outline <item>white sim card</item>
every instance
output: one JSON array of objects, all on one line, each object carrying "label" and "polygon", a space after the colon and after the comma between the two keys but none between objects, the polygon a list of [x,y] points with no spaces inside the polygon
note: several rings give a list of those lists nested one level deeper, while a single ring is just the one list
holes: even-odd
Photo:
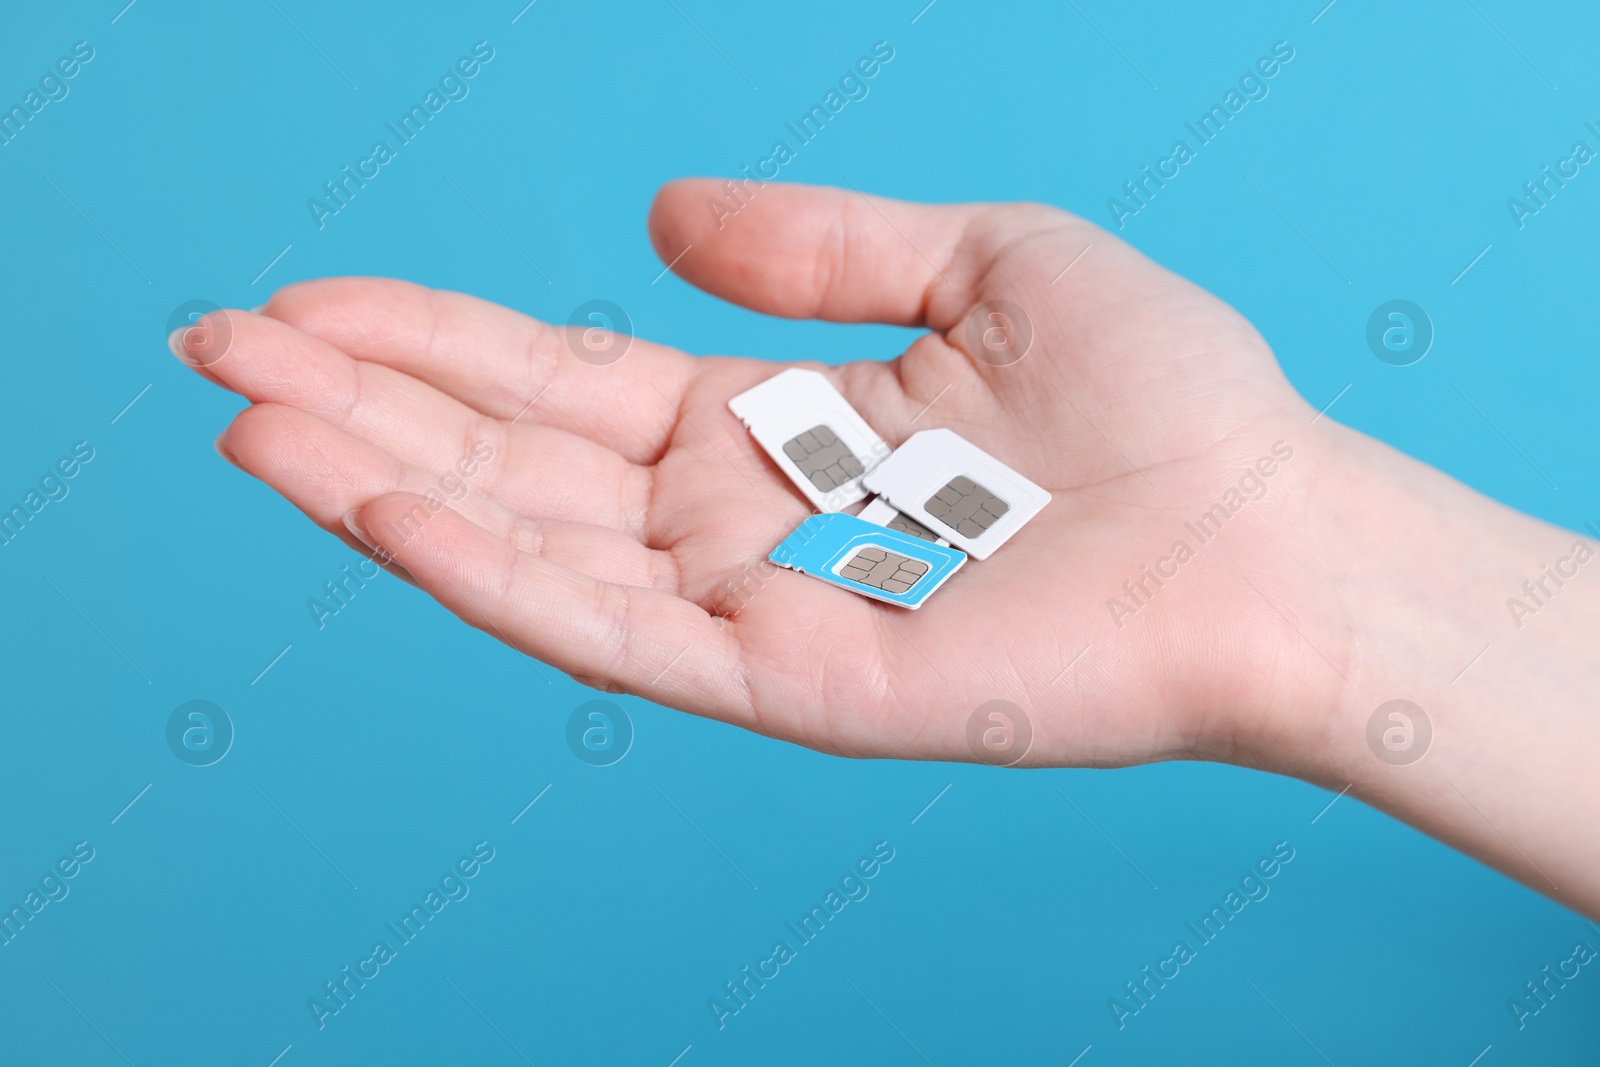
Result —
[{"label": "white sim card", "polygon": [[950,542],[895,508],[884,498],[880,496],[871,499],[857,517],[863,520],[943,546],[948,546]]},{"label": "white sim card", "polygon": [[821,373],[792,367],[731,399],[728,404],[771,458],[819,510],[834,513],[864,499],[868,495],[860,480],[890,453],[889,447]]},{"label": "white sim card", "polygon": [[891,506],[979,560],[986,559],[1041,510],[1052,499],[1048,492],[949,429],[933,429],[917,432],[863,478],[863,485],[887,500]]}]

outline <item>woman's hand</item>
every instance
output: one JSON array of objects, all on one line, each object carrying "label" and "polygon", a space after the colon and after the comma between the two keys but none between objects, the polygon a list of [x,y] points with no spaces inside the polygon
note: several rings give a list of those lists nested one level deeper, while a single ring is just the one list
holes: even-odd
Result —
[{"label": "woman's hand", "polygon": [[[1231,750],[1239,716],[1264,707],[1274,684],[1292,687],[1325,665],[1284,637],[1275,606],[1251,591],[1236,563],[1249,560],[1256,587],[1290,598],[1304,586],[1281,532],[1303,501],[1311,463],[1299,452],[1312,414],[1287,385],[1261,338],[1230,309],[1087,223],[1041,205],[916,206],[831,190],[768,186],[720,229],[706,203],[716,187],[685,181],[663,190],[650,220],[657,248],[690,282],[748,307],[779,315],[929,327],[899,359],[821,368],[891,446],[922,428],[950,427],[1050,490],[1054,502],[991,560],[973,561],[919,612],[904,612],[762,563],[810,509],[726,407],[728,399],[783,368],[759,359],[697,358],[637,339],[618,363],[595,366],[576,357],[568,332],[469,297],[384,280],[334,279],[287,287],[256,317],[231,312],[232,348],[206,371],[253,402],[219,441],[225,455],[285,495],[325,529],[391,553],[419,585],[467,621],[595,686],[618,689],[834,753],[967,760],[967,719],[987,700],[1013,701],[1033,720],[1032,764],[1116,764]],[[468,495],[434,515],[418,497],[466,457]],[[1194,559],[1171,558],[1182,540]]]},{"label": "woman's hand", "polygon": [[[832,753],[922,759],[982,759],[967,737],[975,711],[991,700],[1015,703],[1032,725],[1023,765],[1112,765],[1181,757],[1222,759],[1285,771],[1366,797],[1551,893],[1600,911],[1600,857],[1569,848],[1576,824],[1600,811],[1600,780],[1574,754],[1600,749],[1596,720],[1577,703],[1600,688],[1591,637],[1600,630],[1600,596],[1567,591],[1568,636],[1518,644],[1500,602],[1576,539],[1510,512],[1318,414],[1289,387],[1264,340],[1233,310],[1082,219],[1037,205],[919,206],[815,187],[751,186],[737,215],[709,210],[722,185],[685,180],[662,190],[650,217],[656,251],[690,282],[750,309],[788,317],[926,327],[929,331],[893,360],[819,367],[892,447],[920,429],[948,426],[1053,493],[1052,503],[988,561],[972,561],[916,613],[881,605],[762,561],[810,510],[727,407],[728,399],[783,369],[763,359],[696,357],[639,339],[609,366],[578,359],[582,338],[475,298],[379,279],[326,279],[282,289],[259,315],[231,312],[232,348],[201,372],[253,402],[219,439],[219,449],[347,543],[375,549],[462,619],[594,686],[628,692]],[[1373,709],[1399,697],[1431,709],[1436,756],[1411,767],[1384,760],[1366,742]],[[1539,734],[1503,735],[1511,696],[1540,701]],[[1496,639],[1502,651],[1459,688],[1450,675]],[[1526,789],[1558,783],[1565,813],[1525,802]]]}]

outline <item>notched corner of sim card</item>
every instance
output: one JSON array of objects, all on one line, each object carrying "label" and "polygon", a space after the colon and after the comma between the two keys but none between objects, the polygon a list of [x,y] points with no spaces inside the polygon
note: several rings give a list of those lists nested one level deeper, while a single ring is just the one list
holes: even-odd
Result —
[{"label": "notched corner of sim card", "polygon": [[772,562],[875,600],[911,609],[919,608],[967,559],[964,553],[841,512],[809,516],[768,556]]},{"label": "notched corner of sim card", "polygon": [[728,400],[728,408],[740,419],[766,453],[816,508],[835,513],[865,498],[860,478],[889,455],[889,447],[821,372],[798,368],[789,368]]},{"label": "notched corner of sim card", "polygon": [[769,553],[769,560],[782,567],[803,572],[807,546],[823,532],[825,515],[811,515],[806,518]]}]

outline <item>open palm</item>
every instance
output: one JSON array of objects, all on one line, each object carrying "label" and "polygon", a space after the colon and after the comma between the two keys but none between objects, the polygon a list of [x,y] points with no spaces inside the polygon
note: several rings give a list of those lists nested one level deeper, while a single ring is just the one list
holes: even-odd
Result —
[{"label": "open palm", "polygon": [[[882,605],[761,562],[810,510],[726,407],[729,398],[782,369],[758,358],[698,358],[640,340],[608,366],[578,359],[567,331],[469,297],[381,279],[331,279],[287,287],[258,315],[231,313],[232,347],[201,373],[253,401],[218,441],[222,452],[346,542],[384,549],[415,583],[472,625],[595,686],[629,692],[823,750],[851,755],[970,759],[968,720],[985,701],[1008,700],[1026,710],[1036,734],[1027,764],[1110,764],[1226,751],[1248,677],[1277,676],[1289,690],[1310,666],[1281,604],[1314,593],[1304,563],[1276,529],[1298,505],[1310,460],[1284,467],[1267,495],[1238,516],[1163,585],[1123,592],[1278,441],[1293,442],[1310,417],[1256,332],[1229,308],[1082,220],[1036,205],[918,206],[834,190],[768,185],[720,228],[705,203],[719,187],[690,180],[666,186],[651,213],[656,250],[693,284],[750,308],[782,316],[928,327],[898,359],[821,368],[892,447],[919,429],[948,426],[1052,492],[1053,502],[989,561],[972,561],[917,613]],[[1021,308],[1034,334],[1025,358],[1010,363],[974,346],[997,299]],[[1112,597],[1138,612],[1109,611]]]}]

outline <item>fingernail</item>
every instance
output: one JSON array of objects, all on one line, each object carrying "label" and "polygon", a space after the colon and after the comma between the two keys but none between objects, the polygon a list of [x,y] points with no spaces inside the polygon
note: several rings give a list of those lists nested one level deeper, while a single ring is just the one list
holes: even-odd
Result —
[{"label": "fingernail", "polygon": [[260,314],[268,305],[264,303],[250,309],[250,314]]},{"label": "fingernail", "polygon": [[235,455],[228,447],[225,442],[227,431],[225,431],[214,440],[214,449],[225,460],[236,467],[240,466],[238,459]]},{"label": "fingernail", "polygon": [[183,336],[189,327],[179,327],[168,334],[167,345],[174,356],[186,361],[191,360],[183,348]]},{"label": "fingernail", "polygon": [[359,518],[360,508],[351,510],[344,515],[343,520],[344,524],[351,534],[370,549],[378,552],[378,546],[375,541],[366,531]]}]

